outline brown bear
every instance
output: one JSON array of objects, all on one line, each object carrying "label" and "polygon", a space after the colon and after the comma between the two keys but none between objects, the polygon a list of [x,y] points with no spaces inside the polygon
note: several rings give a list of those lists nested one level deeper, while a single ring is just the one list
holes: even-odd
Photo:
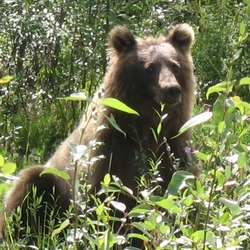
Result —
[{"label": "brown bear", "polygon": [[[50,204],[56,213],[63,214],[69,207],[71,195],[70,189],[72,183],[52,174],[46,174],[40,175],[45,168],[55,168],[69,172],[72,167],[72,157],[69,145],[74,144],[85,145],[89,150],[89,159],[96,159],[90,165],[83,161],[78,161],[78,171],[91,165],[88,180],[94,192],[100,187],[100,183],[106,173],[119,177],[125,186],[129,187],[135,194],[137,190],[137,181],[141,174],[141,168],[140,161],[145,156],[160,160],[159,169],[162,179],[162,187],[166,189],[173,173],[174,159],[180,159],[184,164],[187,159],[185,151],[186,144],[191,138],[191,132],[188,131],[178,137],[173,138],[184,123],[189,120],[192,113],[195,87],[195,79],[193,73],[193,64],[190,50],[194,40],[194,30],[187,24],[179,24],[169,29],[167,35],[157,38],[151,37],[144,39],[135,37],[127,28],[120,26],[115,27],[109,34],[109,49],[110,61],[108,70],[100,88],[103,92],[102,98],[99,90],[97,92],[78,126],[68,138],[64,141],[45,166],[36,166],[28,168],[22,171],[19,179],[8,193],[6,197],[6,215],[13,211],[22,203],[23,219],[25,227],[27,220],[35,233],[37,225],[32,222],[32,217],[27,208],[29,199],[33,198],[33,185],[36,189],[37,195],[43,195],[43,204],[37,212],[37,217],[44,221],[45,211]],[[140,115],[132,115],[102,104],[102,100],[106,98],[115,98],[137,111]],[[122,200],[126,205],[128,210],[134,206],[134,202],[123,196]],[[111,116],[123,132],[118,131],[109,121]],[[158,134],[154,132],[161,121],[161,128]],[[93,141],[100,143],[94,147],[90,145]],[[3,228],[3,216],[1,224]]]}]

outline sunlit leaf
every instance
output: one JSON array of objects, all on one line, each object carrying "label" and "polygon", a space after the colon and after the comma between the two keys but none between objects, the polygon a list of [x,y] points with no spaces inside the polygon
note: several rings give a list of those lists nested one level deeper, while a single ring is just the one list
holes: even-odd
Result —
[{"label": "sunlit leaf", "polygon": [[120,128],[115,119],[113,115],[112,116],[112,113],[110,117],[106,117],[110,123],[115,129],[125,135],[123,136],[126,137],[126,133]]},{"label": "sunlit leaf", "polygon": [[195,151],[195,156],[199,159],[205,162],[207,162],[208,159],[210,155],[208,155],[199,151],[197,151],[196,153]]},{"label": "sunlit leaf", "polygon": [[[12,186],[10,183],[0,183],[0,196],[3,197],[6,193]],[[0,209],[4,208],[3,207],[2,208],[0,204]]]},{"label": "sunlit leaf", "polygon": [[[138,229],[143,233],[138,235],[139,239],[143,239],[143,240],[147,241],[146,238],[141,238],[140,235],[143,236],[142,234],[149,239],[153,239],[153,235],[152,235],[143,227],[143,223],[133,222],[132,225]],[[129,233],[129,238],[133,237],[134,239],[134,237],[137,238],[137,234],[132,234],[134,233],[130,234]]]},{"label": "sunlit leaf", "polygon": [[110,201],[111,205],[116,209],[123,212],[126,210],[126,205],[123,203],[115,201]]},{"label": "sunlit leaf", "polygon": [[69,180],[70,178],[69,174],[66,173],[66,172],[59,170],[55,168],[47,168],[41,172],[40,176],[44,175],[45,174],[52,174],[60,177],[64,179],[65,180]]},{"label": "sunlit leaf", "polygon": [[[214,233],[210,231],[207,231],[206,234],[204,230],[198,230],[192,234],[191,238],[192,238],[194,242],[201,242],[199,241],[203,242],[205,240],[207,241],[205,242],[208,242],[213,246],[217,245],[216,244],[216,237]],[[206,235],[206,239],[205,238],[205,234]]]},{"label": "sunlit leaf", "polygon": [[104,182],[104,185],[108,186],[110,184],[111,180],[110,174],[108,172],[104,177],[103,184]]},{"label": "sunlit leaf", "polygon": [[0,166],[1,168],[4,164],[4,158],[1,154],[0,156]]},{"label": "sunlit leaf", "polygon": [[244,77],[246,78],[242,78],[239,83],[241,84],[239,85],[250,85],[250,77]]},{"label": "sunlit leaf", "polygon": [[226,124],[225,121],[223,121],[219,123],[218,126],[218,133],[221,134],[224,130],[226,128]]},{"label": "sunlit leaf", "polygon": [[180,207],[177,206],[172,198],[165,198],[167,199],[162,199],[162,200],[155,203],[158,206],[168,211],[170,211],[177,214],[181,213]]},{"label": "sunlit leaf", "polygon": [[211,118],[213,114],[211,113],[213,112],[206,112],[202,113],[193,117],[182,126],[179,130],[179,132],[177,136],[178,136],[186,131],[191,128],[197,125],[207,121]]},{"label": "sunlit leaf", "polygon": [[85,101],[87,100],[87,96],[85,92],[80,92],[78,93],[74,93],[67,97],[57,98],[60,99],[72,101]]},{"label": "sunlit leaf", "polygon": [[230,200],[226,198],[222,197],[218,199],[220,200],[219,201],[223,203],[226,207],[227,206],[233,215],[236,215],[242,212],[242,211],[238,203],[237,202],[237,201]]},{"label": "sunlit leaf", "polygon": [[234,83],[234,81],[229,81],[231,82],[225,81],[222,82],[213,86],[209,87],[206,94],[206,98],[209,99],[210,94],[215,93],[223,92],[227,93],[231,91]]},{"label": "sunlit leaf", "polygon": [[220,218],[219,219],[220,223],[223,224],[229,221],[230,219],[231,221],[231,214],[228,212],[224,212]]},{"label": "sunlit leaf", "polygon": [[157,127],[157,134],[159,135],[162,129],[162,123],[160,122]]},{"label": "sunlit leaf", "polygon": [[246,167],[247,163],[247,159],[246,154],[245,152],[241,152],[239,155],[237,162],[239,167],[239,168],[243,168]]},{"label": "sunlit leaf", "polygon": [[233,57],[234,60],[237,60],[240,56],[242,52],[242,48],[238,49],[240,50],[237,50]]},{"label": "sunlit leaf", "polygon": [[133,195],[133,193],[132,189],[129,188],[123,185],[121,188],[124,192],[128,194]]},{"label": "sunlit leaf", "polygon": [[10,175],[14,173],[16,169],[16,164],[12,162],[6,162],[2,167],[1,169],[3,174],[8,175]]},{"label": "sunlit leaf", "polygon": [[63,221],[63,223],[61,223],[59,228],[55,229],[52,233],[52,237],[54,237],[60,233],[67,227],[68,227],[70,223],[69,219],[65,219],[67,220]]},{"label": "sunlit leaf", "polygon": [[12,76],[6,76],[2,78],[0,78],[0,85],[3,84],[5,84],[11,81],[13,78]]},{"label": "sunlit leaf", "polygon": [[189,182],[194,180],[194,175],[189,172],[185,171],[179,171],[175,172],[168,186],[168,192],[173,195],[178,195],[178,192],[184,188],[185,187],[187,187],[188,183]]},{"label": "sunlit leaf", "polygon": [[117,99],[113,98],[106,98],[102,100],[101,104],[107,106],[124,112],[127,113],[135,115],[138,115],[139,117],[139,113],[125,104],[125,103],[122,102]]},{"label": "sunlit leaf", "polygon": [[213,106],[213,120],[216,125],[220,125],[218,124],[223,121],[225,108],[225,99],[224,95],[220,94],[218,98],[216,100]]},{"label": "sunlit leaf", "polygon": [[[141,234],[133,233],[129,234],[128,233],[128,238],[136,238],[141,240],[145,242],[148,242],[149,240],[149,238]],[[136,247],[135,249],[137,249]]]},{"label": "sunlit leaf", "polygon": [[129,215],[135,215],[143,213],[146,213],[150,211],[151,209],[151,207],[150,206],[146,204],[141,204],[143,205],[139,205],[135,207],[130,211]]},{"label": "sunlit leaf", "polygon": [[240,29],[239,27],[240,33],[240,35],[244,35],[246,32],[246,24],[243,22],[240,23]]}]

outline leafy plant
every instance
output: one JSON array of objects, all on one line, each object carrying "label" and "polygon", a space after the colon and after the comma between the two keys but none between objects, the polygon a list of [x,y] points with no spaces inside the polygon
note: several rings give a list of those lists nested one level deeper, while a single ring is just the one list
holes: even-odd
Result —
[{"label": "leafy plant", "polygon": [[[14,179],[11,175],[13,175],[16,170],[16,164],[12,162],[8,161],[7,162],[1,154],[0,155],[0,181],[1,179],[0,188],[0,197],[2,198],[6,192],[10,187],[12,185],[7,181],[10,181]],[[4,207],[4,205],[2,201],[0,203],[0,209],[3,209]]]},{"label": "leafy plant", "polygon": [[[89,206],[88,185],[75,183],[73,207],[69,213],[68,218],[77,213],[74,209],[79,205],[81,213],[71,229],[64,229],[72,223],[66,219],[62,224],[51,227],[51,235],[46,235],[39,244],[48,248],[73,249],[83,246],[87,249],[111,249],[116,247],[122,249],[121,243],[130,244],[132,239],[142,239],[146,249],[249,249],[249,189],[249,143],[250,139],[249,132],[249,26],[250,1],[225,1],[201,0],[185,1],[114,1],[56,1],[52,0],[40,1],[1,1],[0,2],[1,31],[0,44],[0,125],[1,177],[0,191],[1,197],[9,187],[9,181],[17,178],[12,176],[14,165],[8,166],[9,161],[15,161],[19,169],[30,164],[44,162],[75,125],[88,102],[73,102],[73,100],[86,100],[92,95],[106,71],[107,62],[105,45],[108,31],[116,24],[126,25],[140,35],[164,34],[166,26],[174,22],[190,22],[196,30],[196,41],[193,52],[195,68],[198,84],[196,116],[181,128],[180,134],[190,127],[194,127],[194,137],[189,154],[191,165],[187,171],[176,171],[165,194],[159,191],[158,159],[150,159],[151,170],[139,180],[142,188],[139,198],[132,196],[139,204],[128,214],[124,214],[124,206],[113,199],[119,192],[133,195],[117,178],[106,175],[102,185],[102,193],[107,199],[101,200],[98,195],[91,198],[93,206]],[[1,243],[2,249],[19,249],[28,244],[24,241],[16,242],[11,237],[11,228],[9,228],[9,238]],[[135,232],[115,234],[110,222],[117,220],[125,224],[135,229]],[[83,157],[87,153],[84,149],[72,146],[75,153]],[[71,95],[67,102],[57,98],[80,91],[86,94]],[[114,208],[123,213],[123,218],[117,218],[111,215]],[[66,231],[65,241],[61,244],[57,240],[57,235]],[[153,132],[157,140],[157,133],[161,128],[161,121]],[[35,250],[39,246],[29,246]],[[149,159],[140,159],[144,163]],[[10,82],[8,75],[13,76]],[[83,196],[79,196],[80,190]]]}]

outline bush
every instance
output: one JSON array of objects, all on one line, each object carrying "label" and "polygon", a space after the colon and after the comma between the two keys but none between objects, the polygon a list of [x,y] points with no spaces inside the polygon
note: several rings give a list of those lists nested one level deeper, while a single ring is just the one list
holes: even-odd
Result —
[{"label": "bush", "polygon": [[[90,96],[103,77],[107,64],[105,47],[107,33],[114,24],[125,24],[139,34],[161,33],[167,23],[186,20],[196,28],[196,44],[194,48],[194,60],[199,88],[197,95],[196,113],[202,114],[193,118],[183,129],[194,125],[194,138],[190,155],[190,170],[176,172],[166,192],[159,190],[157,175],[157,161],[151,161],[151,169],[148,175],[142,177],[140,181],[142,189],[139,197],[134,197],[138,204],[129,214],[124,214],[124,205],[113,200],[115,192],[131,193],[118,179],[107,175],[104,179],[102,192],[107,198],[102,202],[98,197],[92,197],[94,206],[88,206],[88,198],[84,200],[75,198],[68,217],[72,218],[77,204],[82,212],[78,221],[71,227],[71,221],[66,220],[59,225],[51,225],[51,234],[39,238],[39,244],[30,248],[67,249],[76,249],[80,246],[90,249],[113,249],[115,243],[122,249],[121,243],[130,243],[132,239],[142,239],[146,249],[249,249],[249,189],[249,140],[249,117],[250,113],[249,94],[249,25],[250,1],[223,0],[219,1],[208,0],[204,1],[129,1],[94,1],[58,1],[50,0],[37,2],[25,0],[26,1],[0,1],[1,30],[0,47],[1,56],[0,67],[0,77],[10,75],[14,77],[8,84],[4,80],[0,80],[1,88],[0,125],[2,133],[0,139],[0,151],[5,161],[0,158],[1,178],[0,192],[1,196],[9,186],[7,181],[14,178],[6,174],[4,166],[7,156],[18,164],[19,169],[26,165],[45,161],[57,145],[71,131],[86,103],[56,99],[82,90]],[[3,249],[18,249],[27,244],[26,239],[16,242],[12,237],[10,225],[8,237],[2,244]],[[121,232],[119,236],[114,233],[111,221],[121,220],[121,230],[127,224],[135,231]],[[114,208],[120,211],[124,218],[111,217],[111,212]],[[60,243],[56,236],[64,231],[66,240]],[[88,187],[86,183],[74,192],[87,191]],[[209,113],[203,113],[203,109],[209,109]]]}]

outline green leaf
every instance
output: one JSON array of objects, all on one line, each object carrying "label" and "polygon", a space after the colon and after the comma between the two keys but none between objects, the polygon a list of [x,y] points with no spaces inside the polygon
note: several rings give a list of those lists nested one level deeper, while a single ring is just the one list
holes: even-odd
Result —
[{"label": "green leaf", "polygon": [[[193,233],[191,237],[195,243],[198,242],[203,242],[205,239],[205,231],[203,230],[198,230],[194,233]],[[206,242],[210,243],[213,246],[217,245],[216,244],[216,238],[214,233],[209,231],[207,231],[206,236]]]},{"label": "green leaf", "polygon": [[208,158],[209,160],[210,155],[208,155],[199,151],[197,151],[196,153],[195,151],[195,156],[199,159],[205,162],[207,162]]},{"label": "green leaf", "polygon": [[127,113],[135,115],[138,115],[139,117],[139,113],[122,102],[117,99],[113,98],[106,98],[102,100],[101,104],[107,106],[121,111]]},{"label": "green leaf", "polygon": [[155,228],[155,227],[152,222],[148,221],[144,221],[146,222],[143,222],[142,221],[141,226],[147,230],[148,231],[154,230]]},{"label": "green leaf", "polygon": [[126,205],[123,203],[116,201],[112,200],[114,201],[110,201],[111,205],[116,209],[123,212],[126,210]]},{"label": "green leaf", "polygon": [[218,126],[218,133],[220,134],[225,130],[226,126],[226,125],[225,121],[223,121],[219,123]]},{"label": "green leaf", "polygon": [[158,138],[157,134],[153,128],[150,128],[151,131],[154,139],[156,143],[157,141],[158,143]]},{"label": "green leaf", "polygon": [[1,168],[4,164],[4,158],[1,154],[0,156],[0,166]]},{"label": "green leaf", "polygon": [[247,163],[247,159],[246,154],[245,152],[241,152],[239,155],[237,162],[239,167],[240,169],[241,167],[241,169],[246,167]]},{"label": "green leaf", "polygon": [[173,197],[171,197],[169,198],[163,199],[157,202],[155,202],[156,205],[166,210],[176,214],[180,214],[182,212],[181,208],[176,205],[173,199]]},{"label": "green leaf", "polygon": [[133,191],[129,188],[123,185],[121,188],[122,190],[123,191],[128,194],[131,195],[133,195]]},{"label": "green leaf", "polygon": [[225,224],[230,221],[231,221],[232,217],[231,219],[231,216],[229,212],[224,212],[220,218],[219,219],[219,220],[221,224]]},{"label": "green leaf", "polygon": [[2,78],[0,78],[0,85],[10,82],[13,78],[12,76],[6,76]]},{"label": "green leaf", "polygon": [[246,32],[246,24],[243,22],[241,22],[240,25],[240,30],[239,28],[240,32],[240,35],[244,35]]},{"label": "green leaf", "polygon": [[[149,238],[141,234],[133,233],[129,234],[128,235],[129,240],[131,238],[136,238],[141,240],[145,242],[148,242],[149,240]],[[135,249],[137,249],[136,247]]]},{"label": "green leaf", "polygon": [[[2,198],[11,187],[12,185],[9,183],[1,183],[0,186],[0,195]],[[0,204],[0,209],[2,210],[3,207],[1,207],[1,202]]]},{"label": "green leaf", "polygon": [[231,91],[233,86],[234,81],[227,82],[229,81],[224,81],[220,83],[210,87],[210,89],[209,87],[206,94],[206,98],[209,99],[210,94],[215,93],[223,92],[227,93]]},{"label": "green leaf", "polygon": [[[152,240],[153,238],[153,236],[144,228],[143,223],[133,222],[132,225],[141,231],[144,235],[144,236],[145,237]],[[134,237],[132,238],[136,238],[139,237],[139,239],[144,239],[142,240],[147,241],[149,240],[145,240],[147,239],[145,238],[141,238],[141,236],[143,236],[142,234],[137,234],[131,233],[133,234],[129,234],[128,237],[130,238]]]},{"label": "green leaf", "polygon": [[4,164],[1,169],[3,174],[8,175],[10,175],[14,173],[16,169],[16,164],[12,162],[8,162]]},{"label": "green leaf", "polygon": [[111,116],[109,117],[106,116],[106,117],[110,123],[115,129],[123,134],[124,134],[125,138],[126,137],[126,133],[120,128],[115,119],[113,115],[111,113]]},{"label": "green leaf", "polygon": [[211,113],[213,112],[205,112],[203,113],[202,113],[193,117],[182,126],[179,130],[179,131],[178,135],[174,136],[176,137],[183,133],[189,129],[197,125],[207,121],[211,118],[213,114]]},{"label": "green leaf", "polygon": [[168,189],[167,189],[169,193],[175,196],[177,196],[179,191],[183,189],[183,188],[188,186],[188,182],[193,181],[195,177],[194,176],[194,175],[189,172],[185,171],[178,171],[176,172],[175,172],[168,186]]},{"label": "green leaf", "polygon": [[69,174],[66,173],[66,172],[59,170],[55,168],[47,168],[41,172],[40,175],[41,177],[44,174],[52,174],[60,177],[64,179],[65,180],[69,180],[70,178]]},{"label": "green leaf", "polygon": [[239,83],[241,84],[239,85],[250,85],[250,77],[244,77],[246,78],[242,78]]},{"label": "green leaf", "polygon": [[104,185],[108,186],[110,184],[111,180],[110,174],[108,172],[104,177],[104,182],[103,180]]},{"label": "green leaf", "polygon": [[162,129],[162,123],[160,122],[157,127],[157,134],[159,135]]},{"label": "green leaf", "polygon": [[74,93],[67,97],[57,98],[60,99],[72,101],[85,101],[87,100],[87,96],[85,92],[80,92],[78,93]]},{"label": "green leaf", "polygon": [[240,50],[237,50],[233,57],[234,60],[237,60],[240,56],[242,52],[242,48],[238,49]]},{"label": "green leaf", "polygon": [[224,95],[220,94],[218,98],[216,100],[213,106],[213,120],[215,124],[215,125],[219,125],[221,121],[222,122],[223,121],[225,109],[225,99]]},{"label": "green leaf", "polygon": [[69,219],[67,219],[62,223],[61,223],[59,228],[55,229],[52,233],[52,238],[59,234],[60,233],[67,227],[71,224],[70,223]]},{"label": "green leaf", "polygon": [[160,200],[162,201],[155,202],[155,204],[162,208],[167,209],[165,210],[171,211],[171,210],[175,205],[174,200],[171,198],[167,198],[165,199]]},{"label": "green leaf", "polygon": [[213,93],[224,92],[225,92],[226,88],[224,87],[213,86],[209,88],[206,94],[206,98],[209,99],[209,95]]},{"label": "green leaf", "polygon": [[230,211],[233,215],[237,215],[242,212],[242,211],[239,205],[236,201],[233,201],[223,197],[222,197],[218,199],[220,200],[219,201],[223,203],[224,205],[228,207]]},{"label": "green leaf", "polygon": [[141,204],[143,205],[139,205],[133,208],[129,213],[130,216],[137,215],[143,213],[149,213],[147,212],[151,211],[151,207],[150,206],[146,204]]}]

